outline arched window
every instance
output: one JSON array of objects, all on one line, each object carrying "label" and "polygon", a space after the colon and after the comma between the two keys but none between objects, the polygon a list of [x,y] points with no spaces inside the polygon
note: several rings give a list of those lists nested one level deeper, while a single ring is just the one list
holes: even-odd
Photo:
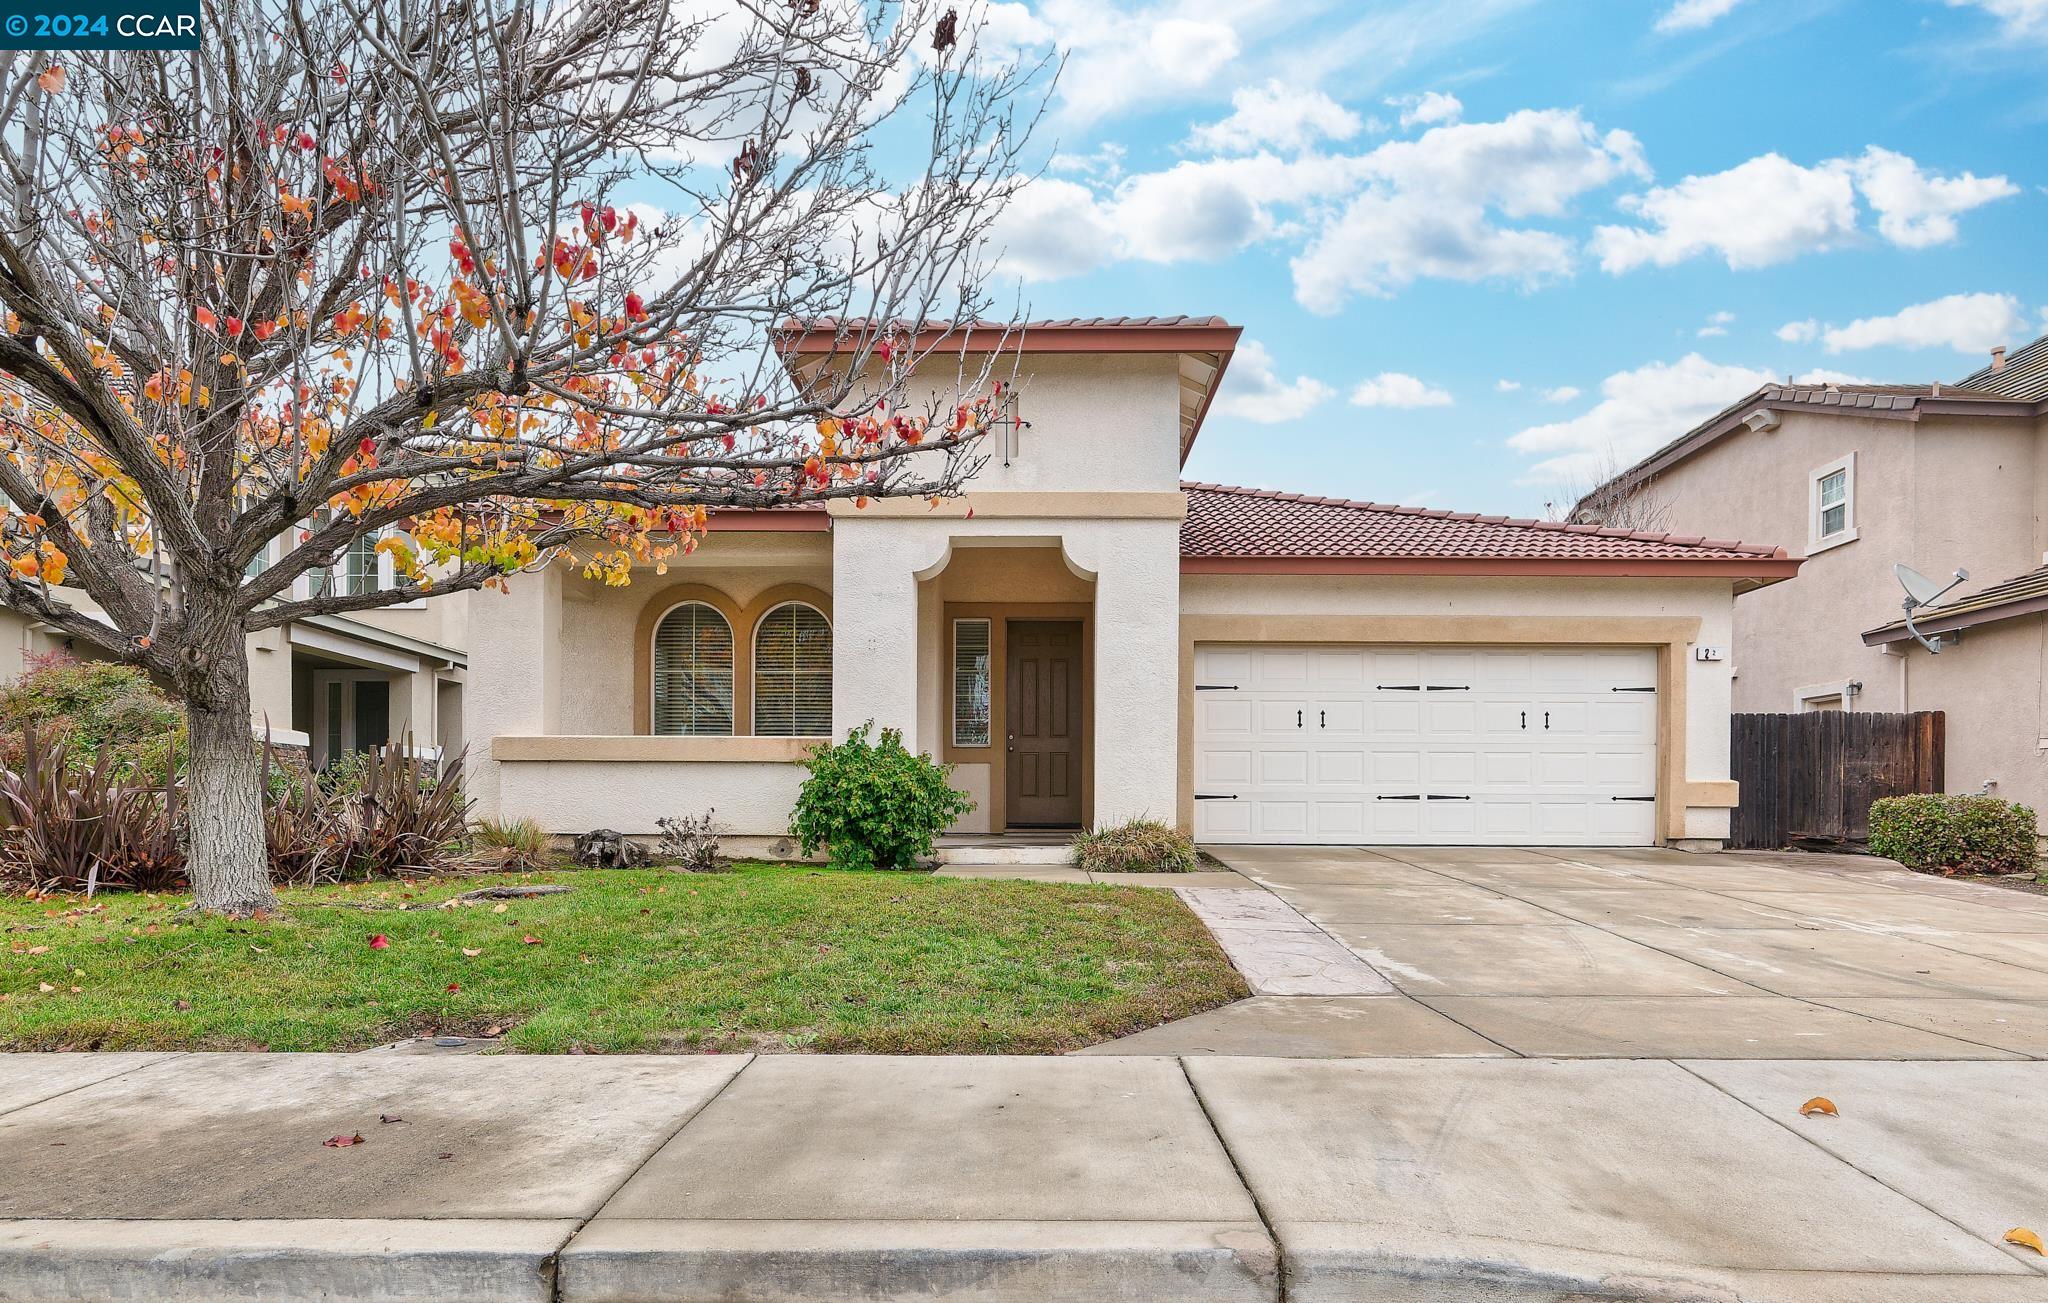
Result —
[{"label": "arched window", "polygon": [[653,654],[653,733],[661,735],[731,735],[733,731],[734,662],[732,629],[718,609],[701,602],[688,602],[671,609],[656,626]]},{"label": "arched window", "polygon": [[831,733],[832,697],[832,636],[829,623],[817,609],[803,603],[791,602],[776,606],[761,618],[756,628],[754,656],[754,734],[761,736],[828,737]]}]

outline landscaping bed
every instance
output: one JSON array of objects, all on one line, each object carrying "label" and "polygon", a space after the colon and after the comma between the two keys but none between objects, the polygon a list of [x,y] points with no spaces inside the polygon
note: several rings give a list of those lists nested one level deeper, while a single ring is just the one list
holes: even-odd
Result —
[{"label": "landscaping bed", "polygon": [[[178,918],[183,897],[140,895],[1,899],[0,1049],[349,1050],[422,1034],[501,1035],[507,1048],[536,1053],[761,1050],[903,1053],[1046,1053],[1078,1048],[1244,997],[1249,991],[1204,927],[1170,892],[747,864],[728,874],[692,875],[665,870],[569,871],[287,889],[284,918],[251,922]],[[489,885],[568,885],[567,893],[445,906],[450,899]]]}]

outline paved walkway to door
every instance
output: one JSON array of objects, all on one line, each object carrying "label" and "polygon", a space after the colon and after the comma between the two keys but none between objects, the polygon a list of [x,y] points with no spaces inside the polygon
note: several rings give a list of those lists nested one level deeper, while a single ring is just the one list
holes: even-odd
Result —
[{"label": "paved walkway to door", "polygon": [[1211,853],[1294,909],[1389,980],[1397,994],[1347,997],[1263,996],[1094,1048],[1090,1053],[1247,1054],[1310,1057],[1476,1056],[1781,1059],[2048,1059],[2048,897],[1912,874],[1875,858],[1738,853],[1705,856],[1655,849],[1209,847]]}]

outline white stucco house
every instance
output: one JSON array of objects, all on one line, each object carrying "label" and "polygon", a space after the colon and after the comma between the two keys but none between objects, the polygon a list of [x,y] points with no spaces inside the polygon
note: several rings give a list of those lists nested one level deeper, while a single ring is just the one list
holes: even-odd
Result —
[{"label": "white stucco house", "polygon": [[976,805],[955,832],[1088,827],[1151,814],[1214,842],[1720,845],[1737,792],[1728,777],[1729,639],[1735,594],[1792,576],[1800,562],[1774,547],[1335,500],[1181,481],[1181,471],[1240,333],[1220,318],[1043,321],[985,337],[1021,354],[1020,416],[962,500],[720,513],[693,556],[609,589],[560,563],[474,600],[466,720],[478,812],[571,833],[601,825],[649,835],[661,816],[714,810],[737,846],[781,839],[814,740],[874,719],[947,763]]}]

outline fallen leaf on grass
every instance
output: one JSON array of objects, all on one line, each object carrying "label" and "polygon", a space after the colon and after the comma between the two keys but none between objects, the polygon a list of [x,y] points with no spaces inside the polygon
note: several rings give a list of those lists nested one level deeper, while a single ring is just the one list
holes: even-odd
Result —
[{"label": "fallen leaf on grass", "polygon": [[1802,1116],[1820,1114],[1830,1116],[1838,1116],[1838,1111],[1834,1103],[1826,1097],[1815,1097],[1801,1105],[1799,1111]]},{"label": "fallen leaf on grass", "polygon": [[477,957],[483,953],[480,948],[465,948],[460,951],[466,957]]},{"label": "fallen leaf on grass", "polygon": [[451,982],[445,988],[447,992],[458,992],[461,988],[459,982]]},{"label": "fallen leaf on grass", "polygon": [[53,992],[56,988],[52,984],[42,981],[39,985],[39,991],[43,993]]},{"label": "fallen leaf on grass", "polygon": [[530,934],[522,935],[522,943],[528,945],[537,945],[542,944],[541,939]]},{"label": "fallen leaf on grass", "polygon": [[2044,1250],[2043,1242],[2039,1235],[2027,1228],[2013,1228],[2005,1233],[2003,1237],[2004,1242],[2028,1248],[2039,1254],[2048,1255],[2048,1250]]},{"label": "fallen leaf on grass", "polygon": [[368,944],[371,949],[379,950],[388,949],[391,943],[387,935],[377,934],[371,937]]},{"label": "fallen leaf on grass", "polygon": [[323,1147],[340,1148],[351,1147],[366,1143],[365,1139],[359,1132],[354,1134],[338,1135],[331,1137],[323,1142]]},{"label": "fallen leaf on grass", "polygon": [[509,907],[507,903],[501,902],[493,907],[492,912],[495,914],[501,914],[507,912]]}]

